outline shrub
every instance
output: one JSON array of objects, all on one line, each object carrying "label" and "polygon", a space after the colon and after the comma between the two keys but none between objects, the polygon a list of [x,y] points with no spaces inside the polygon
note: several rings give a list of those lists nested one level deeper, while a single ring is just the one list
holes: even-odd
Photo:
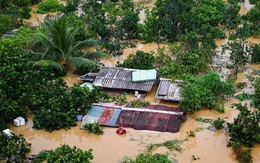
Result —
[{"label": "shrub", "polygon": [[135,160],[133,160],[129,158],[124,160],[123,162],[126,163],[153,163],[151,162],[156,163],[171,163],[172,161],[168,159],[168,156],[164,154],[157,153],[153,155],[151,154],[144,153],[140,153],[140,155],[139,153]]},{"label": "shrub", "polygon": [[128,106],[128,107],[132,107],[141,108],[146,106],[150,104],[150,103],[151,102],[140,99],[136,99],[133,101],[131,101],[129,105]]},{"label": "shrub", "polygon": [[230,140],[229,145],[236,144],[238,144],[243,145],[248,147],[252,147],[254,143],[260,143],[260,125],[259,127],[260,119],[259,121],[260,112],[256,110],[257,111],[252,112],[246,107],[248,106],[243,106],[243,105],[239,103],[240,104],[235,104],[236,107],[240,112],[237,118],[235,118],[233,123],[228,123]]},{"label": "shrub", "polygon": [[63,10],[64,6],[65,5],[61,4],[56,0],[47,0],[43,2],[38,6],[37,11],[37,13],[42,14],[44,14],[50,12],[55,12]]},{"label": "shrub", "polygon": [[83,125],[84,129],[88,130],[88,133],[93,133],[99,135],[103,134],[104,132],[102,128],[100,127],[99,123],[95,122],[91,123],[89,123],[84,125],[84,127]]},{"label": "shrub", "polygon": [[260,109],[260,78],[257,78],[256,82],[254,84],[255,94],[253,96],[253,101],[252,99],[253,104],[256,108]]},{"label": "shrub", "polygon": [[116,104],[121,106],[127,103],[127,99],[125,95],[115,95],[113,96],[109,96],[109,98],[104,99],[100,100],[101,103],[110,102],[115,102]]},{"label": "shrub", "polygon": [[193,113],[196,111],[204,108],[215,109],[219,111],[223,112],[223,105],[221,106],[218,101],[217,98],[222,96],[223,98],[223,95],[230,95],[234,93],[233,87],[230,83],[224,82],[221,81],[219,75],[213,72],[211,72],[207,74],[196,78],[192,77],[187,81],[181,89],[181,92],[182,98],[180,102],[180,109],[187,112],[188,113]]},{"label": "shrub", "polygon": [[6,32],[15,28],[15,25],[17,21],[15,20],[13,16],[10,15],[0,14],[0,35],[4,34]]},{"label": "shrub", "polygon": [[67,145],[64,144],[54,150],[44,150],[39,153],[37,157],[38,158],[35,158],[33,162],[38,163],[43,162],[45,161],[49,163],[60,162],[64,162],[83,163],[90,163],[93,158],[94,158],[92,154],[92,149],[87,150],[89,151],[84,151],[80,149],[75,146],[71,147]]},{"label": "shrub", "polygon": [[24,135],[13,135],[9,137],[10,136],[5,135],[2,133],[0,133],[0,163],[2,159],[2,161],[10,162],[15,162],[20,163],[25,162],[26,158],[26,154],[30,152],[31,144],[27,142],[26,143],[26,139],[22,136]]},{"label": "shrub", "polygon": [[24,6],[20,12],[21,17],[25,19],[29,19],[31,16],[30,11],[31,13],[31,8],[27,6],[25,6],[25,8]]},{"label": "shrub", "polygon": [[224,127],[223,124],[225,121],[222,119],[219,118],[213,122],[213,126],[217,129],[222,129]]},{"label": "shrub", "polygon": [[123,63],[117,63],[116,67],[121,67],[137,69],[142,69],[146,70],[150,69],[154,69],[155,59],[154,55],[150,53],[146,53],[142,51],[137,51],[135,55],[134,54],[130,54],[127,58],[128,59],[125,59]]},{"label": "shrub", "polygon": [[260,44],[255,44],[251,46],[251,53],[252,59],[252,63],[260,63]]}]

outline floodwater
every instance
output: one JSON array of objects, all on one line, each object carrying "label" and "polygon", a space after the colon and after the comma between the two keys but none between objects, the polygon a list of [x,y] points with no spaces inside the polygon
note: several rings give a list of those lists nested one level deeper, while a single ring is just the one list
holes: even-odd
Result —
[{"label": "floodwater", "polygon": [[[32,11],[31,12],[31,17],[28,19],[23,19],[24,22],[29,24],[33,26],[41,26],[41,25],[43,21],[47,15],[55,15],[59,12],[55,12],[46,14],[39,14],[35,11],[37,11],[37,7],[38,7],[40,3],[36,4],[35,4],[31,6]],[[66,4],[66,0],[59,0],[57,1],[65,5]]]},{"label": "floodwater", "polygon": [[[28,142],[32,143],[31,154],[36,154],[42,150],[47,149],[54,149],[63,144],[67,144],[71,146],[76,146],[84,150],[93,149],[94,163],[113,163],[120,162],[124,156],[126,156],[134,158],[138,153],[143,152],[146,148],[146,146],[155,143],[161,143],[165,141],[176,139],[176,138],[182,140],[189,138],[180,145],[184,149],[180,152],[174,151],[170,151],[163,147],[161,147],[153,152],[168,154],[170,158],[176,158],[180,163],[193,162],[192,158],[193,156],[197,158],[196,162],[209,163],[231,163],[236,162],[235,158],[230,147],[226,147],[228,139],[228,137],[226,130],[212,131],[209,124],[202,123],[195,120],[196,117],[200,117],[217,119],[219,117],[224,119],[228,122],[233,122],[233,119],[240,113],[235,109],[230,107],[230,104],[237,102],[232,98],[228,98],[225,102],[225,113],[220,113],[213,110],[202,110],[197,112],[193,115],[189,116],[185,122],[181,125],[180,132],[176,133],[143,131],[127,128],[127,135],[116,135],[116,128],[104,127],[104,135],[99,135],[89,134],[84,130],[79,129],[80,123],[76,126],[68,130],[62,130],[54,131],[51,133],[40,130],[33,129],[32,117],[29,119],[24,126],[18,127],[11,124],[10,129],[16,134],[23,134]],[[153,51],[157,53],[158,45],[154,43],[143,44],[138,40],[137,47],[133,48],[128,48],[124,50],[124,55],[101,61],[107,66],[115,66],[118,61],[122,62],[130,54],[134,54],[138,49],[147,52]],[[154,87],[144,98],[154,104],[160,104],[173,106],[177,106],[177,103],[157,100],[155,99],[156,87]],[[64,79],[70,88],[74,83],[79,84],[78,76],[68,72],[68,76],[64,77]],[[250,84],[248,80],[245,76],[253,70],[249,68],[245,71],[240,73],[239,72],[237,82],[246,82]],[[252,154],[254,162],[260,162],[260,145],[258,144],[253,149]],[[226,43],[228,39],[220,39],[216,41],[219,50],[221,49],[221,45]],[[260,38],[249,38],[249,41],[255,43],[260,43]],[[196,137],[188,137],[187,132],[196,131]],[[132,92],[127,95],[127,100],[134,100],[135,98]],[[253,65],[249,64],[245,66],[255,69],[259,69],[260,65]],[[241,10],[247,8],[243,4]],[[146,6],[152,6],[151,2]],[[35,22],[35,20],[30,21]]]}]

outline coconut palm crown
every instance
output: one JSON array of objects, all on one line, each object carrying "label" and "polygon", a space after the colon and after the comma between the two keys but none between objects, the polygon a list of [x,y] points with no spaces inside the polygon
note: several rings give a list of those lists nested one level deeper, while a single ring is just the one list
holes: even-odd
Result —
[{"label": "coconut palm crown", "polygon": [[79,27],[71,27],[67,22],[65,17],[58,17],[60,18],[51,19],[49,18],[44,21],[43,28],[45,30],[37,32],[34,41],[34,46],[42,47],[44,53],[33,52],[34,66],[49,66],[54,68],[62,72],[71,70],[75,70],[77,68],[86,66],[90,67],[98,65],[92,60],[99,58],[108,56],[101,52],[95,51],[97,52],[83,52],[82,50],[89,47],[93,47],[97,46],[97,40],[91,39],[86,40],[77,42],[75,39],[75,35],[77,34]]}]

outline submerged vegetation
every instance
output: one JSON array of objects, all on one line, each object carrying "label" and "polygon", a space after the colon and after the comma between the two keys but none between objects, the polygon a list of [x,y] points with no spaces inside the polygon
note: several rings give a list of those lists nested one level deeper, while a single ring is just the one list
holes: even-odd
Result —
[{"label": "submerged vegetation", "polygon": [[25,162],[25,161],[27,157],[26,155],[30,152],[31,144],[27,142],[23,135],[17,135],[13,134],[10,136],[0,133],[0,162],[4,161],[9,162],[15,162],[20,163]]},{"label": "submerged vegetation", "polygon": [[83,163],[91,163],[91,160],[94,158],[92,154],[92,149],[90,149],[87,151],[82,150],[78,148],[75,146],[71,147],[67,145],[64,144],[54,150],[45,150],[41,151],[38,155],[33,161],[33,162],[38,163],[46,161],[46,162],[50,163],[59,162],[64,162]]},{"label": "submerged vegetation", "polygon": [[[55,0],[48,0],[40,3],[37,12],[44,13],[59,11],[56,16],[48,15],[42,24],[38,27],[31,27],[22,20],[30,18],[31,11],[30,6],[42,0],[5,0],[0,2],[0,108],[1,118],[0,130],[7,128],[9,123],[18,116],[28,118],[28,111],[32,112],[34,128],[51,131],[63,128],[68,129],[76,124],[76,114],[86,114],[92,102],[115,102],[119,105],[126,105],[126,96],[111,96],[97,88],[91,91],[87,88],[76,86],[68,88],[60,76],[64,76],[68,71],[83,74],[93,71],[97,71],[101,63],[99,58],[122,55],[123,49],[133,45],[133,39],[138,39],[144,42],[156,42],[158,46],[158,52],[151,52],[137,51],[116,66],[139,69],[158,69],[158,78],[182,79],[185,83],[181,89],[182,99],[179,104],[180,108],[188,114],[192,114],[199,110],[206,109],[214,109],[220,112],[225,112],[224,103],[225,98],[234,95],[235,89],[241,91],[250,85],[246,82],[235,83],[237,75],[247,63],[260,63],[260,45],[249,42],[248,37],[260,37],[260,3],[256,0],[249,0],[254,6],[243,17],[239,13],[241,0],[229,0],[225,2],[218,0],[157,0],[153,7],[144,8],[141,2],[135,3],[130,0],[101,1],[91,0],[86,1],[76,0],[70,0],[64,5]],[[254,88],[253,94],[241,93],[236,96],[241,101],[248,100],[251,105],[233,104],[240,112],[234,123],[228,123],[230,140],[229,145],[233,148],[239,162],[252,162],[251,149],[255,144],[260,142],[259,128],[260,88],[259,72],[254,74],[248,77]],[[91,151],[84,152],[78,149],[64,145],[53,151],[41,152],[38,159],[59,161],[88,162],[94,158]],[[26,154],[29,150],[29,145],[22,136],[15,136],[11,138],[19,143],[8,142],[6,137],[0,133],[1,139],[1,150],[0,157],[15,162],[14,158],[24,160]],[[171,162],[166,154],[153,154],[149,151],[142,153],[134,160],[128,162]],[[159,144],[153,144],[147,148],[151,150],[160,146],[165,146],[172,150],[181,150],[174,140]],[[217,129],[222,129],[225,121],[220,118],[216,120],[203,118],[197,120],[212,124]],[[228,42],[222,47],[222,55],[217,51],[215,39],[228,38]],[[150,103],[139,99],[130,103],[129,107],[143,107]],[[228,59],[218,67],[214,64],[216,57],[224,57],[227,52],[229,53]],[[86,126],[89,131],[103,134],[97,123]],[[146,19],[142,21],[139,17],[140,11],[144,11]],[[221,73],[218,69],[229,69],[228,74]],[[20,148],[14,155],[9,148]],[[189,131],[189,136],[195,136],[194,131]],[[168,47],[161,47],[162,43]],[[192,159],[196,159],[195,154]]]}]

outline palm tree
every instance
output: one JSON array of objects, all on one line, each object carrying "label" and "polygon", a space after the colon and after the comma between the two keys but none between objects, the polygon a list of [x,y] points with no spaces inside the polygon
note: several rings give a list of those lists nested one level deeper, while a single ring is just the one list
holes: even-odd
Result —
[{"label": "palm tree", "polygon": [[75,35],[77,34],[79,27],[72,28],[67,22],[65,17],[60,17],[55,19],[46,19],[43,25],[44,30],[37,32],[35,38],[34,45],[38,47],[42,47],[44,52],[42,53],[33,52],[34,66],[50,66],[62,72],[72,70],[72,71],[80,67],[87,66],[91,67],[92,66],[98,66],[93,60],[99,58],[108,56],[101,52],[95,51],[97,52],[85,52],[81,51],[89,47],[93,47],[97,46],[97,40],[91,39],[86,40],[78,42],[75,39]]}]

